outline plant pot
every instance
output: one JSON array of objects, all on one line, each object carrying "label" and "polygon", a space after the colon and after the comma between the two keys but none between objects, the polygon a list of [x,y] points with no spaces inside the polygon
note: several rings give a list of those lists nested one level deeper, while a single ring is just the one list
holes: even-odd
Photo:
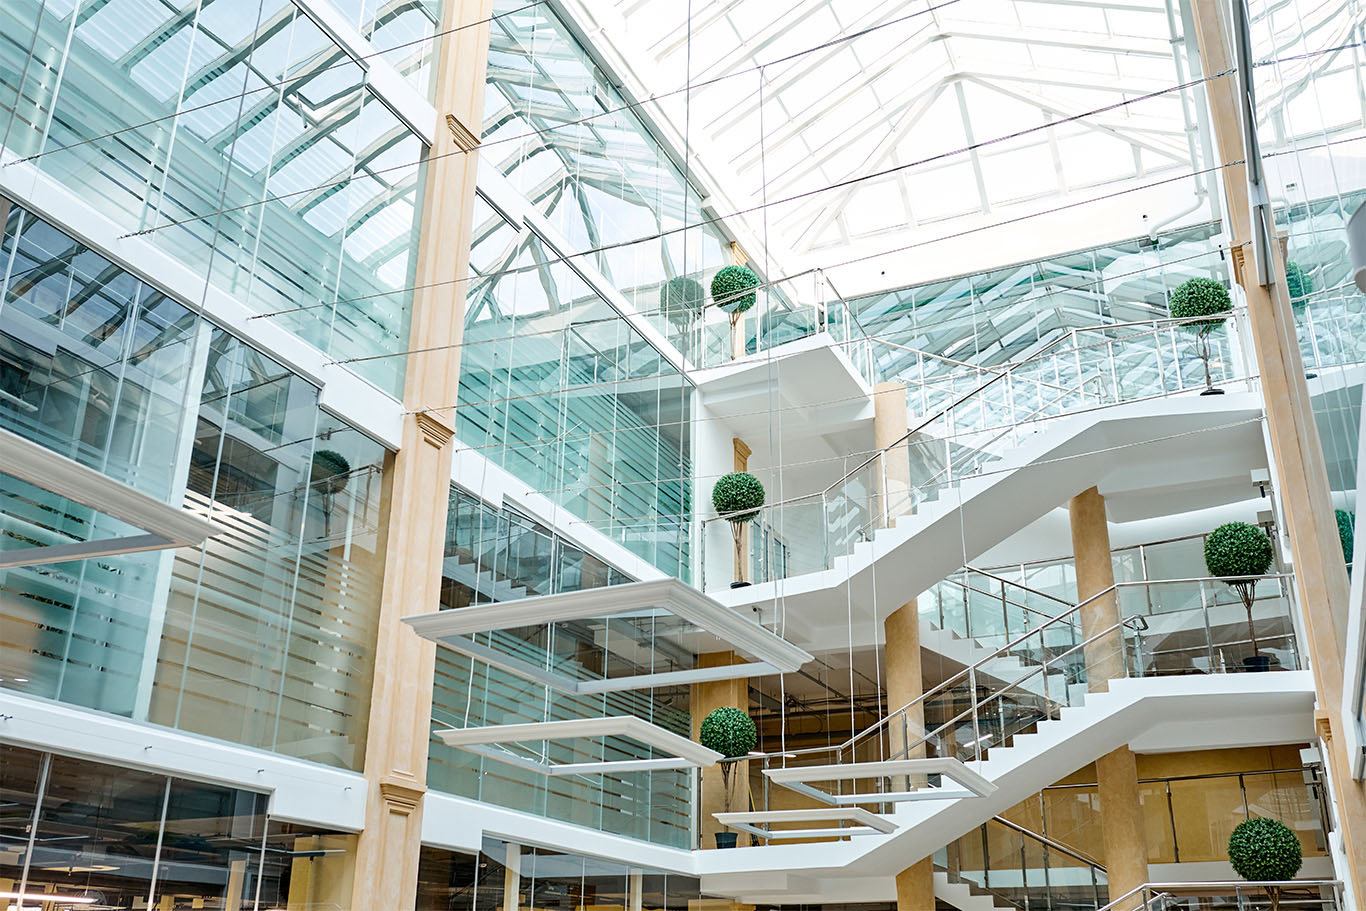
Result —
[{"label": "plant pot", "polygon": [[719,832],[714,833],[717,849],[737,847],[738,833],[731,831]]},{"label": "plant pot", "polygon": [[1248,656],[1243,659],[1244,670],[1247,672],[1265,672],[1270,670],[1271,666],[1271,656],[1259,654],[1258,655]]},{"label": "plant pot", "polygon": [[739,581],[730,583],[730,589],[736,589],[746,587],[751,585],[751,583],[746,581]]},{"label": "plant pot", "polygon": [[1224,390],[1210,386],[1200,393],[1201,396],[1221,395],[1225,394]]}]

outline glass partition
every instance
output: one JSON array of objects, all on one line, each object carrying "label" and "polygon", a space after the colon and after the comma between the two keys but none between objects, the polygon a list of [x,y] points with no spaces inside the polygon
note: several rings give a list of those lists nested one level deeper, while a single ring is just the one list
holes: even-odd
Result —
[{"label": "glass partition", "polygon": [[[124,0],[100,4],[17,1],[0,7],[0,33],[22,38],[0,43],[0,67],[13,91],[0,91],[0,131],[6,153],[33,157],[36,166],[126,232],[140,234],[209,283],[259,313],[287,311],[281,324],[339,359],[401,352],[407,345],[423,143],[366,87],[366,72],[289,0],[252,0],[246,3],[194,2],[187,14],[175,5]],[[389,393],[401,392],[403,357],[355,362],[354,369]],[[369,15],[371,32],[382,31],[384,40],[414,33],[407,25],[428,16],[418,3],[415,14]],[[419,58],[414,75],[427,67]]]}]

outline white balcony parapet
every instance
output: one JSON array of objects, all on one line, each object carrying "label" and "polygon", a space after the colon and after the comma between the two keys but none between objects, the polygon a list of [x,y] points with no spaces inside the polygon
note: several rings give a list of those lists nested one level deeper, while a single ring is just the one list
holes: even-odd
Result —
[{"label": "white balcony parapet", "polygon": [[[961,798],[990,796],[997,789],[990,781],[969,769],[960,760],[949,757],[930,757],[926,758],[767,769],[762,772],[770,781],[831,805],[840,807],[868,803],[890,803],[917,800],[952,800]],[[834,781],[854,781],[885,778],[923,779],[924,786],[908,786],[902,790],[834,794],[813,786],[811,782]],[[927,784],[930,775],[937,775],[954,783],[958,788]]]},{"label": "white balcony parapet", "polygon": [[0,429],[0,472],[141,530],[146,533],[51,545],[27,547],[0,551],[0,569],[22,566],[37,565],[196,545],[224,529],[186,510],[166,503],[109,477],[98,471],[8,430]]},{"label": "white balcony parapet", "polygon": [[[583,774],[597,774],[706,767],[723,758],[722,754],[635,716],[609,716],[609,717],[495,725],[436,731],[436,736],[446,744],[548,776]],[[544,753],[538,757],[517,754],[496,746],[502,744],[597,738],[620,737],[633,740],[671,756],[561,763],[554,761]]]},{"label": "white balcony parapet", "polygon": [[[736,610],[727,607],[676,579],[663,579],[440,611],[403,618],[419,635],[458,652],[567,693],[589,694],[678,685],[795,672],[812,659],[811,655]],[[688,635],[688,645],[696,653],[733,650],[750,660],[718,667],[693,668],[627,676],[581,679],[474,640],[472,634],[584,620],[671,617],[683,620],[695,630]]]},{"label": "white balcony parapet", "polygon": [[[838,807],[755,812],[733,812],[712,814],[718,821],[729,828],[747,832],[769,840],[839,837],[875,834],[892,834],[898,827],[894,822],[858,807]],[[787,822],[849,822],[855,825],[815,828],[773,829],[762,826]]]}]

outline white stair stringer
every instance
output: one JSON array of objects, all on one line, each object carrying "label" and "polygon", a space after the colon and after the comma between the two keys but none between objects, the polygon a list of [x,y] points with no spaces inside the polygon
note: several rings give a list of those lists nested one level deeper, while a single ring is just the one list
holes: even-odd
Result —
[{"label": "white stair stringer", "polygon": [[933,872],[934,892],[936,899],[943,901],[962,911],[1015,911],[1009,906],[997,905],[990,895],[974,893],[966,883],[950,883],[947,873],[940,871]]},{"label": "white stair stringer", "polygon": [[857,630],[874,630],[881,624],[861,622],[890,612],[1089,487],[1099,486],[1101,493],[1164,487],[1196,498],[1202,488],[1233,481],[1245,487],[1249,471],[1267,464],[1260,428],[1261,403],[1253,393],[1238,393],[1215,397],[1175,397],[1115,406],[1061,418],[993,464],[988,474],[970,477],[919,508],[832,561],[832,568],[736,589],[719,589],[708,593],[726,606],[782,610],[786,637],[805,647],[849,640],[847,611],[830,612],[830,603],[849,604]]},{"label": "white stair stringer", "polygon": [[1036,733],[1015,736],[1013,746],[992,748],[986,760],[967,764],[998,788],[991,797],[899,803],[890,818],[900,826],[894,834],[865,836],[850,841],[751,847],[696,854],[704,892],[755,904],[825,903],[856,894],[862,902],[894,899],[896,873],[1083,766],[1125,744],[1141,753],[1145,738],[1163,742],[1168,726],[1179,725],[1184,750],[1216,749],[1302,742],[1313,737],[1314,689],[1309,671],[1270,672],[1113,680],[1109,692],[1089,694],[1085,705],[1062,709],[1060,719],[1039,723]]}]

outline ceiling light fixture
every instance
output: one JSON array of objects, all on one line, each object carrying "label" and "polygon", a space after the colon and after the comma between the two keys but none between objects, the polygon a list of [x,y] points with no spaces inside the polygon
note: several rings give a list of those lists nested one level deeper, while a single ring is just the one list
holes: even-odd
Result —
[{"label": "ceiling light fixture", "polygon": [[84,895],[64,895],[57,893],[34,892],[30,891],[22,893],[10,891],[0,892],[0,899],[17,899],[21,901],[36,901],[49,903],[53,902],[75,904],[96,904],[97,898]]}]

